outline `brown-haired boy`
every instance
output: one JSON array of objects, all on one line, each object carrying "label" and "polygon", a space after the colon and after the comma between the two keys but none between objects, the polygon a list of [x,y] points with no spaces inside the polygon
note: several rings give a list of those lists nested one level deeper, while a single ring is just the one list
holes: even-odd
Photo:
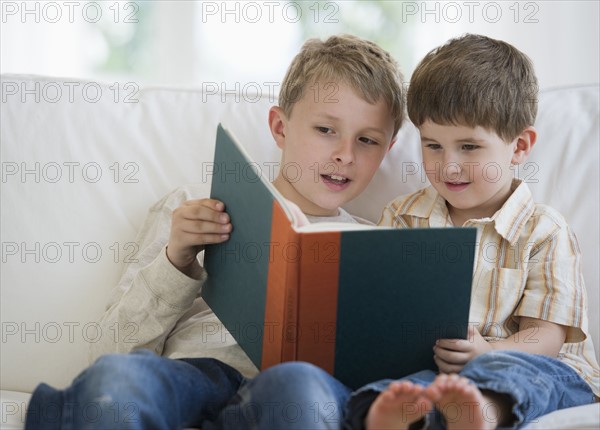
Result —
[{"label": "brown-haired boy", "polygon": [[530,59],[510,44],[479,35],[468,35],[452,40],[427,54],[412,74],[407,101],[409,117],[420,130],[424,168],[432,186],[394,200],[385,209],[379,224],[404,228],[421,227],[470,226],[478,228],[478,244],[473,284],[468,340],[441,339],[433,347],[434,358],[440,372],[424,371],[397,381],[379,381],[363,388],[351,396],[347,420],[353,428],[388,429],[416,428],[491,429],[498,427],[517,428],[553,410],[591,403],[600,392],[598,367],[591,339],[587,333],[586,296],[580,265],[580,251],[575,236],[561,215],[548,206],[534,203],[526,183],[514,178],[512,167],[525,161],[537,139],[534,123],[537,109],[537,82]]}]

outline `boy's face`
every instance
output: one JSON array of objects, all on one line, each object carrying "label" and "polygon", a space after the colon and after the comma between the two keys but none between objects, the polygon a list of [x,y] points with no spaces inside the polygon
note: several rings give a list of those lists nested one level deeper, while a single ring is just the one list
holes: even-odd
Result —
[{"label": "boy's face", "polygon": [[361,98],[346,84],[329,83],[318,87],[314,85],[308,87],[302,98],[295,103],[291,114],[288,118],[279,107],[271,108],[269,119],[273,135],[282,152],[280,172],[274,183],[283,196],[297,204],[305,214],[320,216],[334,216],[338,214],[338,208],[361,193],[371,180],[388,150],[393,138],[394,122],[389,109],[383,99],[372,105]]},{"label": "boy's face", "polygon": [[514,175],[510,165],[519,163],[524,160],[519,137],[508,144],[495,133],[478,126],[474,128],[460,125],[439,125],[428,120],[419,127],[421,136],[423,160],[428,179],[441,196],[447,201],[448,208],[453,221],[460,220],[460,226],[466,219],[490,217],[502,206],[511,193],[511,185]]}]

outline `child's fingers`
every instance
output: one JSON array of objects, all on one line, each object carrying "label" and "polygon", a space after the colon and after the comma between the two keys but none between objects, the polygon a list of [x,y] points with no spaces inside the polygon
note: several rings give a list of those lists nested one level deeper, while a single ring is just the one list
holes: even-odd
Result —
[{"label": "child's fingers", "polygon": [[465,366],[462,364],[457,364],[449,363],[443,360],[443,359],[436,355],[434,355],[434,361],[441,373],[459,373],[462,369]]},{"label": "child's fingers", "polygon": [[199,219],[182,218],[177,225],[178,230],[184,233],[197,235],[220,234],[229,234],[232,230],[232,223],[225,223],[210,221]]},{"label": "child's fingers", "polygon": [[467,353],[461,351],[449,350],[437,345],[434,348],[434,354],[445,362],[451,364],[464,364],[468,362],[469,358]]},{"label": "child's fingers", "polygon": [[204,249],[204,245],[221,243],[229,239],[229,235],[233,228],[228,214],[224,212],[225,207],[223,203],[214,199],[187,200],[173,211],[170,236],[167,248],[167,256],[173,265],[186,273],[187,268],[195,262],[197,254]]},{"label": "child's fingers", "polygon": [[191,199],[186,201],[181,205],[188,206],[203,206],[211,208],[217,211],[223,211],[225,207],[224,203],[220,201],[215,199],[206,198],[204,199]]},{"label": "child's fingers", "polygon": [[204,234],[198,234],[190,240],[190,245],[197,246],[201,245],[205,245],[216,244],[221,243],[229,239],[229,234],[225,233],[211,234],[202,233]]},{"label": "child's fingers", "polygon": [[222,202],[213,199],[187,200],[172,213],[172,225],[169,242],[170,255],[175,260],[189,260],[191,254],[195,254],[201,250],[203,245],[219,243],[228,240],[233,227],[228,214],[222,211],[224,207]]},{"label": "child's fingers", "polygon": [[436,342],[436,346],[449,350],[456,351],[468,351],[471,347],[471,343],[469,340],[461,339],[440,339]]},{"label": "child's fingers", "polygon": [[215,200],[207,199],[202,200],[191,200],[187,201],[174,211],[173,214],[174,219],[180,218],[190,220],[200,220],[207,221],[219,224],[225,224],[229,223],[230,219],[229,215],[225,212],[223,203]]}]

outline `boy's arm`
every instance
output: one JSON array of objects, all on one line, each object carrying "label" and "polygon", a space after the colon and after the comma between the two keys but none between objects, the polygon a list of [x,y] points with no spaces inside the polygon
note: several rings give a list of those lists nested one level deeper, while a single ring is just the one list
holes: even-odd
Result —
[{"label": "boy's arm", "polygon": [[434,347],[434,360],[442,373],[458,373],[471,360],[480,355],[493,350],[514,350],[534,354],[546,355],[552,357],[557,357],[564,343],[567,331],[567,327],[551,322],[522,316],[519,323],[519,330],[511,336],[503,339],[488,341],[482,337],[478,330],[473,325],[469,326],[467,339],[440,339]]},{"label": "boy's arm", "polygon": [[[186,275],[169,260],[166,245],[173,243],[171,225],[174,211],[195,194],[193,188],[181,188],[165,197],[151,208],[136,240],[139,251],[134,261],[128,264],[118,284],[113,290],[103,316],[100,321],[101,336],[99,341],[90,345],[89,357],[91,361],[103,354],[110,353],[124,353],[137,349],[146,348],[161,354],[166,340],[178,321],[190,308],[198,296],[206,276],[204,269],[196,262],[187,265]],[[181,251],[184,247],[174,246]]]},{"label": "boy's arm", "polygon": [[495,350],[515,350],[535,354],[546,355],[552,357],[557,357],[565,341],[567,332],[567,327],[552,322],[534,318],[526,317],[521,317],[519,323],[519,331],[507,338],[489,342],[485,342]]}]

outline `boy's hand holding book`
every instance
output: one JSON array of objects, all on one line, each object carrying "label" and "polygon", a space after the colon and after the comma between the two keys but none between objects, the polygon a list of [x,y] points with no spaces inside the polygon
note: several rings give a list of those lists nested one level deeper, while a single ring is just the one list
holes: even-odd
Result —
[{"label": "boy's hand holding book", "polygon": [[232,227],[229,216],[225,211],[225,204],[215,199],[199,199],[186,201],[173,212],[170,236],[166,251],[168,260],[180,271],[189,276],[197,272],[198,267],[197,254],[204,249],[205,245],[220,243],[228,240]]},{"label": "boy's hand holding book", "polygon": [[439,339],[434,346],[434,360],[441,373],[459,373],[468,362],[476,357],[493,349],[491,345],[487,342],[473,324],[469,324],[467,334],[467,339]]}]

